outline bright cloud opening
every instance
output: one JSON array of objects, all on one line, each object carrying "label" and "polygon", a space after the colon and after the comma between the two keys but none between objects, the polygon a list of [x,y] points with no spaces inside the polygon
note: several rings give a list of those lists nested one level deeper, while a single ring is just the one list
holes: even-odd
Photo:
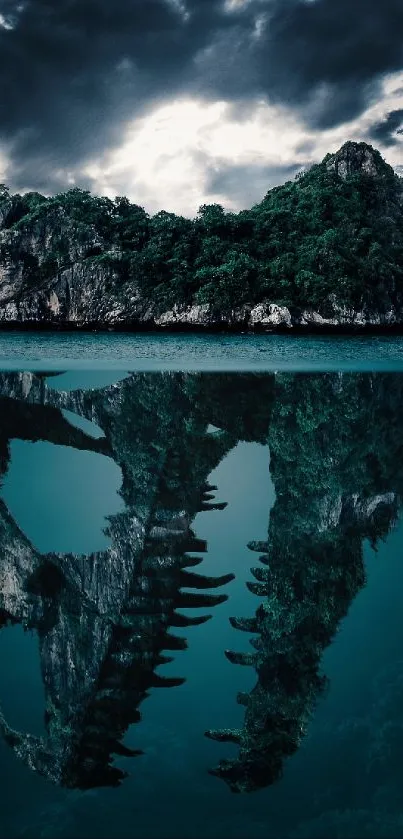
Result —
[{"label": "bright cloud opening", "polygon": [[[226,102],[206,103],[187,99],[178,100],[160,108],[147,118],[135,122],[128,132],[123,146],[100,161],[94,162],[85,169],[85,175],[93,179],[97,189],[107,195],[126,194],[138,203],[143,203],[151,213],[163,209],[194,216],[201,203],[223,199],[222,195],[206,194],[207,175],[224,165],[271,164],[285,165],[295,161],[295,148],[301,141],[301,129],[297,121],[279,108],[270,108],[263,102],[257,103],[250,119],[240,121],[230,117],[230,105]],[[237,209],[230,200],[225,200],[227,208]],[[266,189],[262,183],[262,195]]]},{"label": "bright cloud opening", "polygon": [[[117,194],[124,194],[153,213],[163,209],[193,217],[202,203],[221,202],[227,209],[238,210],[248,205],[248,200],[240,201],[241,187],[236,197],[209,189],[209,181],[227,167],[255,167],[257,172],[269,168],[287,171],[287,167],[302,167],[321,160],[327,152],[337,150],[346,139],[365,140],[372,124],[392,110],[403,107],[402,77],[396,74],[386,78],[382,100],[373,106],[359,119],[319,134],[308,130],[298,118],[286,108],[270,106],[264,101],[258,101],[244,114],[233,109],[229,103],[222,101],[211,103],[199,100],[179,99],[160,107],[147,117],[134,122],[128,131],[121,147],[85,167],[84,174],[94,181],[94,190],[113,197]],[[397,167],[400,162],[400,145],[381,149],[388,162]],[[272,184],[262,179],[261,188],[258,184],[254,201],[258,201]],[[245,181],[245,196],[250,195],[249,185]]]}]

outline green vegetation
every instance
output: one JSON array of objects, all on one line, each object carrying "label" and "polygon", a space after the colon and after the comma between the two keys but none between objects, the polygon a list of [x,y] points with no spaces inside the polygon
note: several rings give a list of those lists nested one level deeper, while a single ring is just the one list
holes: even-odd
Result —
[{"label": "green vegetation", "polygon": [[[226,212],[219,204],[203,205],[194,220],[163,211],[150,217],[143,208],[122,197],[114,199],[91,197],[91,193],[75,188],[49,199],[35,193],[11,196],[5,186],[0,186],[0,223],[3,216],[3,228],[21,233],[1,246],[0,257],[21,261],[31,284],[53,276],[62,267],[73,262],[71,241],[83,247],[80,258],[111,265],[117,278],[116,293],[124,298],[126,285],[136,286],[143,298],[163,308],[171,308],[174,304],[209,303],[214,311],[229,312],[245,303],[254,304],[266,300],[293,308],[313,307],[325,315],[334,312],[334,304],[360,309],[366,307],[382,311],[401,304],[403,297],[403,242],[402,181],[382,159],[379,153],[366,144],[347,143],[335,156],[328,155],[323,162],[290,182],[269,191],[260,204],[239,213]],[[24,247],[24,235],[39,224],[49,227],[53,233],[50,249],[39,258]],[[343,178],[334,159],[354,161]],[[370,157],[371,167],[362,165],[363,154]]]}]

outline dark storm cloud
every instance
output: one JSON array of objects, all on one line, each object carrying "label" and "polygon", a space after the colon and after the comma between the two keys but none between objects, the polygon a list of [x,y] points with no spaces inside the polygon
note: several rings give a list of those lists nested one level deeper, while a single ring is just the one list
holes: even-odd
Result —
[{"label": "dark storm cloud", "polygon": [[381,143],[386,146],[391,146],[396,145],[399,141],[398,135],[403,134],[402,125],[403,127],[403,109],[398,109],[388,113],[385,119],[373,125],[368,133],[371,140]]},{"label": "dark storm cloud", "polygon": [[222,95],[228,90],[234,98],[240,92],[268,95],[271,101],[289,105],[301,112],[310,125],[319,129],[327,128],[357,117],[379,93],[378,83],[386,73],[403,69],[403,5],[402,0],[275,0],[249,5],[249,14],[267,11],[260,37],[242,42],[239,23],[237,41],[232,33],[222,33],[216,48],[205,63],[206,74],[214,63],[220,69],[214,78]]},{"label": "dark storm cloud", "polygon": [[193,19],[187,23],[180,8],[167,0],[29,0],[23,5],[6,0],[0,0],[0,14],[13,28],[0,28],[0,139],[10,146],[14,182],[20,186],[44,179],[49,185],[58,184],[64,169],[74,168],[77,162],[104,150],[118,141],[125,122],[143,109],[183,88],[195,52],[208,44],[220,21],[224,27],[227,21],[220,0],[193,0]]},{"label": "dark storm cloud", "polygon": [[233,165],[223,162],[217,170],[210,169],[205,189],[207,194],[224,196],[234,202],[240,207],[248,207],[262,200],[266,191],[271,188],[292,179],[302,167],[300,163],[280,166],[274,166],[255,164]]},{"label": "dark storm cloud", "polygon": [[79,169],[85,161],[118,143],[127,121],[159,102],[185,92],[211,99],[221,96],[235,103],[240,111],[258,97],[267,96],[271,102],[288,104],[319,130],[358,116],[379,93],[378,85],[385,73],[403,68],[403,1],[395,0],[252,0],[229,13],[223,0],[28,0],[0,0],[0,13],[11,28],[0,28],[0,140],[9,149],[13,184],[22,187],[60,188],[67,170]]}]

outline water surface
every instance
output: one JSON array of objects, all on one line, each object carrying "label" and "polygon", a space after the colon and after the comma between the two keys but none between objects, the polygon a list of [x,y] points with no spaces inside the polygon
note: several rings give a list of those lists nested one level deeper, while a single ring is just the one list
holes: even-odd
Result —
[{"label": "water surface", "polygon": [[0,332],[0,369],[62,370],[76,369],[97,371],[99,387],[110,382],[111,370],[196,370],[275,370],[279,369],[298,370],[403,370],[403,336],[315,336],[281,335],[229,335],[153,333],[124,333]]}]

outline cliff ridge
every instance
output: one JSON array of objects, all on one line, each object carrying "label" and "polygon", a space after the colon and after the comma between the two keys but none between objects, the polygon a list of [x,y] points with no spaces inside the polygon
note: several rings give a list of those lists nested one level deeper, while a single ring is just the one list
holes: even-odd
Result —
[{"label": "cliff ridge", "polygon": [[403,327],[403,182],[371,145],[347,141],[341,149],[290,182],[269,191],[260,203],[239,213],[226,212],[219,204],[203,205],[194,220],[163,211],[149,217],[144,209],[122,197],[112,201],[75,188],[49,199],[36,193],[12,196],[6,187],[0,187],[0,326],[21,325],[34,328],[131,328],[290,330],[387,329]]}]

